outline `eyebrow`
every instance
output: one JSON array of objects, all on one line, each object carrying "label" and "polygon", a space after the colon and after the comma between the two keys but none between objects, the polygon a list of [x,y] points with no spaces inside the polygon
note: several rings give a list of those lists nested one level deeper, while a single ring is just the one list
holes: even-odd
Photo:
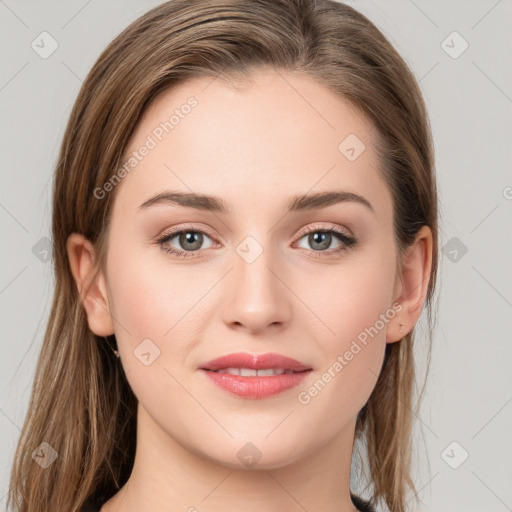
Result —
[{"label": "eyebrow", "polygon": [[[231,206],[227,204],[224,200],[218,197],[200,194],[171,191],[165,191],[147,200],[139,206],[139,211],[144,210],[151,206],[164,204],[179,205],[205,211],[227,214],[231,210]],[[287,203],[287,212],[292,212],[325,208],[338,203],[357,203],[363,205],[375,214],[375,210],[369,201],[362,196],[348,191],[339,190],[309,194],[303,194],[294,196],[289,199]]]}]

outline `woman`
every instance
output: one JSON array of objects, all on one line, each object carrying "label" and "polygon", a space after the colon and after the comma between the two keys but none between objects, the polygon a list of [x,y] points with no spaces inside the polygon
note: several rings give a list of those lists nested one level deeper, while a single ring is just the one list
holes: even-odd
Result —
[{"label": "woman", "polygon": [[[170,0],[137,19],[106,48],[83,83],[66,130],[55,175],[53,203],[53,233],[56,285],[54,301],[36,373],[32,398],[13,466],[9,502],[16,510],[100,510],[106,512],[145,510],[374,510],[379,501],[391,511],[404,511],[414,487],[410,476],[411,432],[414,402],[413,330],[425,306],[430,324],[437,265],[437,198],[430,128],[421,93],[408,67],[378,29],[355,9],[329,0]],[[358,462],[356,442],[363,454]]]}]

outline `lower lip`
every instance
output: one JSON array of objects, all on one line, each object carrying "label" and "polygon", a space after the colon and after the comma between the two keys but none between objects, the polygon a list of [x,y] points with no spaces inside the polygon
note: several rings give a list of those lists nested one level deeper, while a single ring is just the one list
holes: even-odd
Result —
[{"label": "lower lip", "polygon": [[261,377],[246,377],[217,372],[206,370],[201,370],[214,384],[231,393],[245,398],[260,399],[275,395],[300,384],[309,374],[311,370],[295,373]]}]

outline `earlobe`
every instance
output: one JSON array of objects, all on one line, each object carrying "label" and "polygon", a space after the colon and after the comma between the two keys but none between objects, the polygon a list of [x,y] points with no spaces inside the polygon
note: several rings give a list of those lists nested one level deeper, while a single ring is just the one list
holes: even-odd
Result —
[{"label": "earlobe", "polygon": [[400,312],[388,323],[386,331],[386,341],[390,343],[398,341],[411,332],[419,318],[424,304],[430,279],[433,244],[432,232],[428,226],[423,226],[417,233],[414,243],[409,247],[404,255],[401,270],[397,275],[395,284],[396,296],[394,300],[401,305]]},{"label": "earlobe", "polygon": [[114,333],[114,328],[110,312],[105,280],[102,270],[97,269],[96,252],[93,244],[82,235],[77,233],[73,233],[68,237],[67,244],[67,250],[71,271],[76,284],[80,298],[87,314],[89,327],[93,333],[99,336],[107,336]]}]

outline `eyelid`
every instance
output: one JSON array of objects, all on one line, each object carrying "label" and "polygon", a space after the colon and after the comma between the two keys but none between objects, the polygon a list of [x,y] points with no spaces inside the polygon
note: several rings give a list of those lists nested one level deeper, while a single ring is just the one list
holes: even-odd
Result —
[{"label": "eyelid", "polygon": [[218,242],[216,235],[214,235],[210,229],[200,225],[179,225],[164,231],[154,239],[158,241],[168,237],[174,234],[178,234],[184,231],[190,231],[202,233],[207,234],[213,240]]},{"label": "eyelid", "polygon": [[337,224],[329,223],[329,225],[314,224],[310,225],[303,229],[300,233],[299,238],[311,232],[320,231],[328,231],[332,230],[341,234],[342,234],[348,238],[353,238],[352,234],[349,230],[338,225]]}]

